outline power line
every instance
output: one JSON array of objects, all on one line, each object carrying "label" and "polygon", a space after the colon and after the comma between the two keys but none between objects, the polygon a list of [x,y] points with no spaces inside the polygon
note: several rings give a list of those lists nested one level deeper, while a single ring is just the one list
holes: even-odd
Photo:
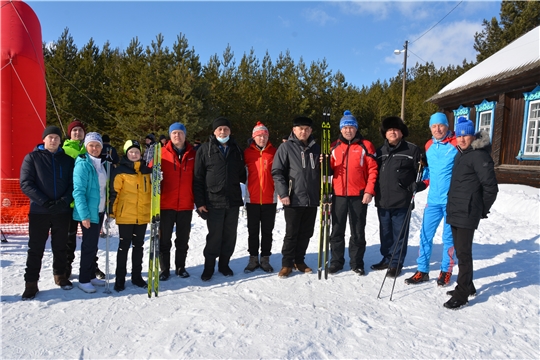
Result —
[{"label": "power line", "polygon": [[415,42],[421,38],[434,28],[436,26],[440,23],[451,13],[464,1],[461,1],[452,9],[440,20],[425,32],[416,39],[415,40],[410,42],[410,44],[414,43]]}]

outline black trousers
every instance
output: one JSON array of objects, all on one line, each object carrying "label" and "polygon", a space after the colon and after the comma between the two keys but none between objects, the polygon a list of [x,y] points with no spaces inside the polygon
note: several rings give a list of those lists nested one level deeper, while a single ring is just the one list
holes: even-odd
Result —
[{"label": "black trousers", "polygon": [[143,257],[144,239],[147,227],[147,224],[118,224],[119,232],[119,244],[117,254],[116,279],[116,283],[124,284],[127,271],[127,262],[128,252],[131,246],[132,248],[132,279],[141,278]]},{"label": "black trousers", "polygon": [[[270,256],[272,246],[273,238],[272,234],[275,222],[277,204],[258,204],[246,203],[248,235],[248,251],[251,256],[259,256],[259,244],[260,244],[261,256]],[[260,243],[259,242],[259,230],[262,234]]]},{"label": "black trousers", "polygon": [[67,240],[66,244],[67,254],[67,260],[69,264],[73,263],[74,259],[75,259],[76,243],[77,232],[79,223],[79,221],[74,220],[71,218],[69,225]]},{"label": "black trousers", "polygon": [[[78,227],[80,223],[79,221],[73,219],[71,213],[70,218],[71,219],[69,224],[66,245],[66,251],[67,265],[71,266],[75,258],[75,254],[77,242],[77,233]],[[98,258],[96,255],[95,260],[96,264],[96,268],[98,268],[97,264]],[[82,230],[82,223],[81,228]]]},{"label": "black trousers", "polygon": [[47,239],[48,239],[50,229],[51,235],[51,246],[53,254],[53,275],[60,275],[65,274],[66,266],[66,244],[69,224],[71,217],[71,213],[64,213],[60,214],[29,214],[29,237],[27,257],[26,268],[24,277],[26,282],[35,282],[39,280],[43,256]]},{"label": "black trousers", "polygon": [[180,211],[170,210],[161,210],[160,218],[160,263],[162,271],[170,269],[170,253],[172,246],[172,236],[174,227],[176,223],[175,255],[175,269],[184,268],[189,247],[188,243],[189,243],[193,210]]},{"label": "black trousers", "polygon": [[453,297],[459,300],[466,302],[470,293],[472,292],[476,292],[473,282],[473,266],[472,247],[475,229],[458,228],[451,225],[452,234],[454,241],[454,247],[456,252],[456,256],[458,260],[458,268],[459,268],[457,280],[457,285],[455,289]]},{"label": "black trousers", "polygon": [[347,222],[347,216],[348,214],[351,235],[349,239],[349,249],[350,265],[351,269],[360,268],[364,268],[364,256],[366,248],[365,231],[367,211],[368,205],[362,203],[363,196],[346,197],[342,196],[333,196],[332,201],[332,231],[330,240],[331,252],[331,264],[342,268],[345,262],[344,258],[345,246],[345,234]]},{"label": "black trousers", "polygon": [[88,283],[92,279],[96,277],[96,256],[98,248],[99,237],[104,218],[104,213],[99,213],[99,223],[90,223],[90,228],[86,228],[82,225],[82,231],[81,256],[79,278],[79,282],[84,283]]},{"label": "black trousers", "polygon": [[209,209],[207,223],[208,233],[206,239],[206,245],[203,252],[206,263],[210,263],[219,257],[219,267],[223,267],[228,266],[230,258],[234,252],[237,236],[237,230],[239,214],[239,207],[232,207],[225,209]]},{"label": "black trousers", "polygon": [[309,243],[310,239],[313,235],[317,211],[317,207],[292,207],[284,206],[284,215],[286,223],[286,232],[283,243],[282,252],[282,267],[293,267],[294,264],[300,264],[304,263],[305,256]]}]

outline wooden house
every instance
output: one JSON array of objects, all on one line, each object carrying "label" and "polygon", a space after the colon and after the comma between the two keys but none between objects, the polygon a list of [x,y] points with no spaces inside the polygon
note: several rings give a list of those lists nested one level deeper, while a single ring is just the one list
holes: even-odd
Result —
[{"label": "wooden house", "polygon": [[492,145],[492,154],[499,183],[513,183],[529,185],[540,188],[540,27],[537,27],[475,66],[449,84],[428,100],[438,106],[440,111],[446,112],[452,129],[458,117],[464,116],[473,121],[477,130],[484,129],[490,133]]}]

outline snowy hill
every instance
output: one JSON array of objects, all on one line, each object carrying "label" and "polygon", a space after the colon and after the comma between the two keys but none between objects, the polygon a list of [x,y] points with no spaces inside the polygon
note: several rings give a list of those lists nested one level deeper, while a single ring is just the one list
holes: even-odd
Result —
[{"label": "snowy hill", "polygon": [[[20,301],[23,289],[27,244],[27,237],[8,237],[9,243],[1,243],[2,293],[2,359],[48,359],[71,358],[89,359],[196,358],[289,358],[308,359],[331,358],[519,358],[540,359],[540,194],[538,189],[517,185],[500,185],[500,192],[488,219],[481,221],[473,247],[475,285],[479,294],[464,308],[454,312],[443,308],[448,288],[437,288],[435,281],[439,272],[442,247],[440,228],[435,239],[429,282],[419,285],[406,285],[403,280],[415,271],[421,222],[427,191],[416,195],[416,208],[412,213],[409,247],[403,274],[396,280],[393,301],[388,301],[393,281],[387,278],[379,300],[377,297],[385,273],[370,271],[369,266],[380,260],[376,210],[370,203],[366,233],[368,244],[365,257],[367,276],[359,277],[348,268],[326,280],[317,280],[317,275],[294,272],[290,278],[282,279],[258,270],[250,274],[242,273],[248,261],[246,219],[242,215],[238,228],[238,242],[231,263],[235,276],[226,278],[217,272],[209,282],[200,281],[204,261],[202,253],[206,234],[206,224],[194,214],[187,265],[191,278],[183,279],[172,276],[169,281],[161,282],[160,297],[149,299],[144,289],[137,288],[127,279],[125,291],[118,293],[113,290],[107,295],[101,288],[94,294],[87,294],[76,288],[66,292],[53,284],[52,255],[49,242],[44,256],[38,295],[33,301]],[[281,248],[285,225],[282,211],[277,215],[271,263],[277,272],[281,267]],[[114,274],[118,241],[116,228],[110,240],[110,273]],[[309,245],[306,264],[316,267],[318,230]],[[105,269],[105,239],[100,239],[100,268]],[[142,270],[145,277],[148,260],[146,254]],[[74,268],[73,283],[77,284],[78,269]],[[451,288],[455,286],[457,271],[455,267]],[[75,263],[79,261],[79,243]]]}]

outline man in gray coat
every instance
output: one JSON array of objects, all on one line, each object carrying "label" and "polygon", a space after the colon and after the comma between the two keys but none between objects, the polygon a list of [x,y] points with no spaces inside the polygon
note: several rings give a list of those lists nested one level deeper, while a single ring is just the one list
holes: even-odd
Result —
[{"label": "man in gray coat", "polygon": [[320,148],[311,134],[313,122],[309,117],[296,117],[293,122],[293,128],[287,142],[282,143],[277,150],[272,168],[272,173],[276,192],[284,207],[284,215],[286,223],[286,232],[282,249],[282,269],[277,275],[282,278],[288,277],[294,268],[303,273],[311,273],[312,269],[307,266],[304,260],[309,241],[313,234],[320,194]]}]

